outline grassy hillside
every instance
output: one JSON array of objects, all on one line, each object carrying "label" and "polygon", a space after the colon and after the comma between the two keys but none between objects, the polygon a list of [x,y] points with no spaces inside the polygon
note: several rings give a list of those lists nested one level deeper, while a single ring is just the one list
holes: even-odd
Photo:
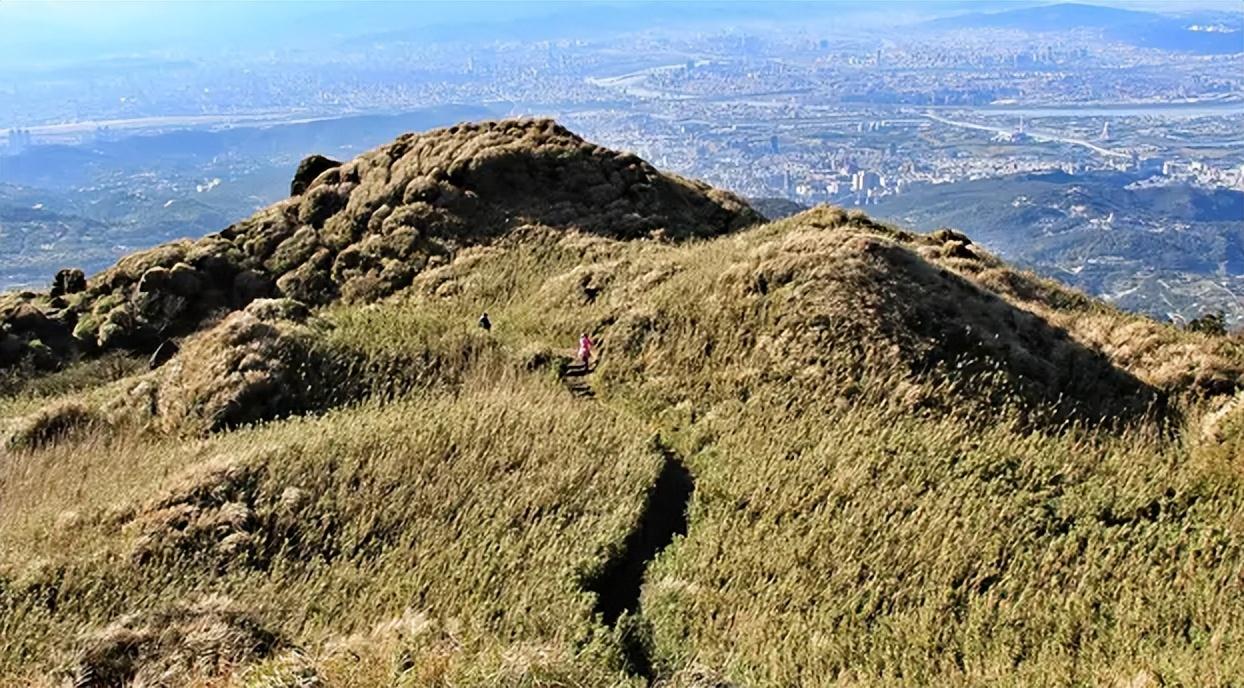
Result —
[{"label": "grassy hillside", "polygon": [[956,227],[1015,262],[1023,263],[1127,310],[1147,313],[1158,319],[1185,322],[1209,312],[1222,311],[1235,323],[1244,315],[1244,306],[1231,290],[1244,268],[1239,218],[1244,216],[1244,192],[1226,189],[1208,190],[1184,183],[1156,186],[1146,183],[1148,172],[1025,173],[1008,177],[962,181],[951,185],[917,185],[901,195],[888,197],[869,210],[877,215],[919,228]]},{"label": "grassy hillside", "polygon": [[[309,313],[289,301],[258,301],[188,336],[170,362],[153,372],[119,354],[8,382],[0,413],[7,449],[0,461],[0,674],[5,685],[98,685],[309,686],[894,685],[1232,685],[1244,678],[1244,498],[1238,439],[1244,412],[1234,399],[1244,360],[1237,340],[1175,330],[1006,267],[955,232],[913,235],[834,208],[819,208],[785,220],[682,243],[526,224],[482,245],[462,247],[386,299],[329,303]],[[582,378],[568,360],[580,332],[599,341],[599,363]],[[484,310],[495,325],[489,333],[474,324]]]}]

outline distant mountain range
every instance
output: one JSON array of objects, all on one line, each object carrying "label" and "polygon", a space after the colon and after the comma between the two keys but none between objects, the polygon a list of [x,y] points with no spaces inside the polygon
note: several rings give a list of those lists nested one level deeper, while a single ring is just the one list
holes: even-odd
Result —
[{"label": "distant mountain range", "polygon": [[[167,59],[245,52],[258,44],[273,50],[315,51],[328,47],[350,49],[381,43],[476,43],[596,38],[644,30],[683,31],[828,21],[860,30],[881,30],[900,24],[937,19],[926,26],[937,28],[1004,26],[1037,31],[1057,31],[1072,28],[1102,28],[1146,47],[1185,45],[1185,49],[1208,53],[1239,52],[1239,36],[1187,31],[1188,26],[1224,24],[1240,29],[1240,14],[1198,11],[1177,17],[1084,4],[1037,5],[999,0],[892,0],[882,3],[857,0],[826,2],[707,1],[682,3],[638,2],[487,2],[351,3],[341,2],[240,4],[225,10],[213,3],[176,3],[142,7],[120,3],[79,12],[51,13],[32,3],[0,3],[0,25],[15,27],[0,44],[0,70],[24,70],[70,66],[78,71],[100,65],[102,55],[119,62],[149,57]],[[160,25],[159,32],[135,32],[132,27],[141,20]],[[306,46],[305,35],[321,36],[320,45]]]},{"label": "distant mountain range", "polygon": [[1085,4],[1069,3],[1022,8],[998,12],[975,12],[926,22],[927,27],[939,29],[1007,28],[1036,32],[1062,32],[1079,29],[1101,30],[1107,39],[1140,47],[1201,54],[1228,54],[1244,52],[1244,13],[1204,12],[1170,15]]}]

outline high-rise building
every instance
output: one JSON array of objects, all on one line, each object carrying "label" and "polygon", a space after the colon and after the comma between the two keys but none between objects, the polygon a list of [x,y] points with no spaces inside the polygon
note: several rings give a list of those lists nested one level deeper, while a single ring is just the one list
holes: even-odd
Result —
[{"label": "high-rise building", "polygon": [[22,129],[14,128],[7,131],[5,138],[5,144],[2,150],[10,154],[17,154],[30,147],[33,143],[32,135],[28,129]]},{"label": "high-rise building", "polygon": [[861,171],[852,176],[852,181],[851,190],[855,192],[866,192],[880,187],[882,179],[878,173],[869,171]]}]

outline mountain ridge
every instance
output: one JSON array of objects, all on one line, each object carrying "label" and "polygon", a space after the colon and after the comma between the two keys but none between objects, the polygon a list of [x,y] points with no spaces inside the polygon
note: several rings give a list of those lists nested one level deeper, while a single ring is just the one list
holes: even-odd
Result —
[{"label": "mountain ridge", "polygon": [[313,168],[300,168],[293,196],[204,239],[169,243],[125,257],[89,281],[85,291],[48,302],[44,317],[22,303],[0,304],[0,317],[9,331],[5,352],[38,339],[52,348],[49,364],[86,352],[124,347],[151,350],[165,338],[191,332],[211,314],[240,308],[256,298],[280,295],[318,306],[337,299],[379,298],[405,286],[424,266],[445,261],[458,247],[489,241],[516,226],[533,223],[634,236],[657,232],[672,239],[717,234],[761,219],[740,199],[705,185],[662,174],[634,156],[604,151],[548,120],[511,120],[444,128],[420,135],[407,135],[344,164],[317,157]]},{"label": "mountain ridge", "polygon": [[[306,191],[195,245],[174,243],[126,259],[83,285],[80,272],[59,275],[56,295],[11,296],[22,333],[46,326],[53,297],[89,313],[177,303],[228,243],[281,290],[208,312],[155,310],[186,327],[149,362],[144,343],[100,347],[52,362],[53,371],[9,367],[0,394],[0,685],[52,685],[507,686],[963,685],[1100,683],[1229,685],[1244,672],[1244,592],[1235,582],[1243,565],[1244,345],[1239,338],[1182,330],[1114,307],[1009,265],[953,229],[920,234],[826,205],[767,223],[736,198],[587,143],[551,123],[496,122],[406,137],[348,163],[308,162]],[[371,251],[394,233],[443,242],[440,253]],[[373,291],[345,289],[354,279],[406,265],[411,271]],[[422,147],[443,173],[403,173],[392,165]],[[409,189],[420,210],[384,227]],[[596,342],[591,366],[575,361],[581,334]],[[527,140],[553,141],[542,159]],[[31,356],[56,343],[23,341]]]}]

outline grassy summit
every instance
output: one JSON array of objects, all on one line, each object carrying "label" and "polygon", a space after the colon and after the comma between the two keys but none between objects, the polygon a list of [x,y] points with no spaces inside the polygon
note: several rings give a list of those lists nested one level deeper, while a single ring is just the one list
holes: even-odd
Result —
[{"label": "grassy summit", "polygon": [[[1010,684],[1231,685],[1244,677],[1244,502],[1239,441],[1244,412],[1234,397],[1244,362],[1237,340],[1181,331],[1110,307],[1005,265],[953,231],[915,235],[828,207],[764,225],[735,198],[580,142],[542,156],[495,132],[577,140],[549,123],[497,123],[403,138],[393,146],[408,152],[450,137],[476,161],[446,178],[476,205],[452,224],[414,218],[400,230],[437,238],[439,260],[390,257],[360,275],[331,267],[359,243],[385,240],[383,202],[339,177],[381,153],[321,172],[302,194],[204,242],[255,245],[265,218],[287,215],[327,183],[340,198],[321,226],[295,226],[273,250],[311,227],[318,243],[344,212],[361,239],[292,268],[311,281],[275,279],[267,298],[179,312],[180,352],[153,371],[126,352],[150,350],[148,337],[113,346],[69,344],[59,371],[10,373],[0,417],[0,674],[9,684],[297,686],[584,685],[847,685]],[[632,165],[652,194],[624,192],[596,204],[579,175],[607,180]],[[77,298],[140,310],[153,290],[101,287],[125,262]],[[580,332],[598,339],[599,365],[572,383],[568,357]],[[353,279],[405,275],[379,292],[347,287]],[[489,333],[474,325],[483,310],[495,324]],[[57,310],[46,295],[22,303]],[[292,286],[322,284],[315,299]]]}]

